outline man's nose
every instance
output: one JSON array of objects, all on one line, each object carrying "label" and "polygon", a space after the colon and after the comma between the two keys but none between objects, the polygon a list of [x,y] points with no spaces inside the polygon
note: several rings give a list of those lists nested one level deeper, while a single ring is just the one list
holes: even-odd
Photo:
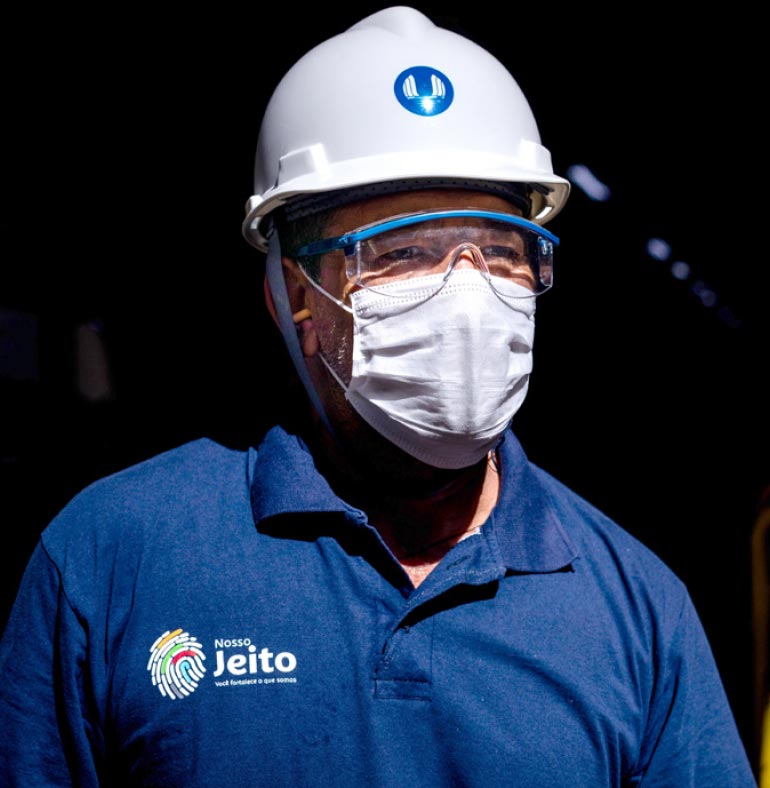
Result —
[{"label": "man's nose", "polygon": [[473,244],[469,243],[463,243],[450,253],[450,261],[448,266],[448,270],[454,270],[464,268],[477,268],[482,271],[487,270],[483,256],[479,248]]}]

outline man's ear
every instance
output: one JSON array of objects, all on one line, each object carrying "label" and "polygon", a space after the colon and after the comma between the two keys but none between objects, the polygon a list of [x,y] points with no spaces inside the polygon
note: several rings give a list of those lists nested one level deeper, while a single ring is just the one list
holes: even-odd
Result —
[{"label": "man's ear", "polygon": [[[311,302],[305,280],[295,261],[287,257],[282,257],[282,263],[288,296],[293,320],[297,328],[298,336],[305,357],[311,357],[317,353],[319,347],[317,335],[313,327],[312,314],[310,306]],[[268,311],[276,325],[279,325],[275,303],[267,276],[265,276],[263,284],[266,304]]]},{"label": "man's ear", "polygon": [[[301,275],[295,262],[289,258],[282,256],[282,263],[288,298],[293,316],[305,309],[305,288]],[[265,301],[268,311],[276,325],[279,325],[277,312],[268,276],[265,275],[263,282]]]}]

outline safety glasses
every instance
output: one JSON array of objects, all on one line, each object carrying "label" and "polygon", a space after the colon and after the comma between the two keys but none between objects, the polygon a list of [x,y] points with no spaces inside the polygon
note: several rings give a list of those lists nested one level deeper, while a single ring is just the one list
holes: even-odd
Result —
[{"label": "safety glasses", "polygon": [[463,260],[473,264],[494,284],[494,279],[516,283],[538,296],[553,285],[553,250],[560,243],[557,237],[540,226],[519,216],[473,209],[457,209],[406,214],[364,226],[339,236],[309,243],[296,250],[293,255],[309,278],[320,286],[322,265],[313,264],[312,259],[338,250],[344,256],[346,277],[354,285],[387,293],[387,285],[404,279],[442,274],[444,281]]}]

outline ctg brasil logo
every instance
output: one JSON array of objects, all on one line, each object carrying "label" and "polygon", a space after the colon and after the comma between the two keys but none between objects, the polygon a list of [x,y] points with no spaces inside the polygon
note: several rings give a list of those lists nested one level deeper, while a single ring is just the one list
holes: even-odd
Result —
[{"label": "ctg brasil logo", "polygon": [[166,631],[155,641],[150,649],[150,657],[147,667],[151,674],[153,685],[157,686],[161,694],[170,699],[184,698],[194,692],[206,671],[204,664],[205,657],[200,643],[188,633],[179,628],[173,631]]},{"label": "ctg brasil logo", "polygon": [[394,92],[401,105],[414,114],[426,116],[434,116],[440,114],[450,107],[454,97],[454,89],[448,77],[436,69],[425,66],[413,66],[401,72],[394,82]]}]

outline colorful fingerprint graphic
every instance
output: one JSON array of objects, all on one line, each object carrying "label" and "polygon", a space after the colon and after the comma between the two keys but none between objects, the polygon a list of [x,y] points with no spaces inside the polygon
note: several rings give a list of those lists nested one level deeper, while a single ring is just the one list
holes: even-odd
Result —
[{"label": "colorful fingerprint graphic", "polygon": [[147,667],[151,674],[153,685],[157,686],[161,694],[171,699],[183,698],[191,694],[198,686],[200,680],[207,670],[203,664],[205,658],[201,644],[180,628],[173,631],[167,631],[156,640],[150,649],[150,657]]}]

